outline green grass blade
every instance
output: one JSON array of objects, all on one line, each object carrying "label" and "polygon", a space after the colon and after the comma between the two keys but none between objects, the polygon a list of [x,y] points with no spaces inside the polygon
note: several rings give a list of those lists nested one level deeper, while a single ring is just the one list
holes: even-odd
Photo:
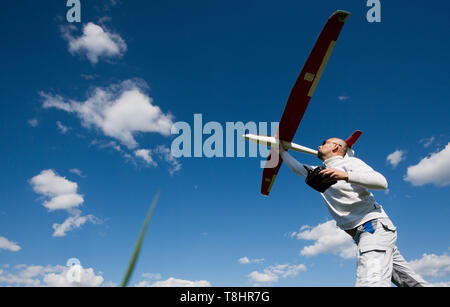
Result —
[{"label": "green grass blade", "polygon": [[158,191],[155,196],[151,204],[145,220],[138,240],[134,250],[133,255],[130,262],[125,276],[122,283],[121,287],[126,287],[134,269],[142,244],[148,226],[150,222],[151,217],[155,208],[159,198],[160,192]]}]

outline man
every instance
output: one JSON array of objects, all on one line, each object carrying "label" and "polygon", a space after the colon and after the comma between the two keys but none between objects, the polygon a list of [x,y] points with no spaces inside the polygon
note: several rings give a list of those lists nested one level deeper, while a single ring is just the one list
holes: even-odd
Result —
[{"label": "man", "polygon": [[[326,168],[315,174],[326,187],[319,189],[330,213],[336,221],[337,226],[347,232],[358,246],[356,286],[390,286],[392,282],[401,287],[424,286],[428,284],[418,275],[414,272],[399,252],[395,244],[397,237],[396,227],[392,223],[383,209],[375,200],[373,195],[368,189],[380,190],[387,189],[387,182],[383,175],[375,171],[361,160],[354,157],[346,156],[348,146],[344,140],[337,138],[331,138],[318,147],[318,158],[323,161]],[[294,173],[310,178],[313,171],[296,160],[280,145],[280,154],[283,160]]]}]

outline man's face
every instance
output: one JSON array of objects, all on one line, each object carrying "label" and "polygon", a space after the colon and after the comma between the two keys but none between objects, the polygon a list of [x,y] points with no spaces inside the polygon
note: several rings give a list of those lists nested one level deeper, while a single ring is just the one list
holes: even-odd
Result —
[{"label": "man's face", "polygon": [[318,158],[323,161],[329,158],[333,155],[333,150],[335,147],[336,146],[341,146],[332,140],[334,139],[329,139],[325,141],[318,147]]}]

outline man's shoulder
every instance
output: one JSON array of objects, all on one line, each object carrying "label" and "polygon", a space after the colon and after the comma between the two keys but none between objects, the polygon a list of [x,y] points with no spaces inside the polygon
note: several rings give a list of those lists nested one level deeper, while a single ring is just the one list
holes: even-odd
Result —
[{"label": "man's shoulder", "polygon": [[361,159],[353,156],[351,157],[345,157],[344,160],[351,162],[363,162]]},{"label": "man's shoulder", "polygon": [[359,158],[355,157],[347,157],[343,159],[343,160],[346,165],[367,165],[364,161]]}]

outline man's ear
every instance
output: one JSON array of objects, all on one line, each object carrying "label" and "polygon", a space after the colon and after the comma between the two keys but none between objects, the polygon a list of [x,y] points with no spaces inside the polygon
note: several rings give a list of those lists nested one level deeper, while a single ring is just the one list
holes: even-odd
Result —
[{"label": "man's ear", "polygon": [[336,153],[340,150],[340,146],[336,144],[333,144],[333,146],[334,146],[332,151],[334,152],[332,153]]}]

